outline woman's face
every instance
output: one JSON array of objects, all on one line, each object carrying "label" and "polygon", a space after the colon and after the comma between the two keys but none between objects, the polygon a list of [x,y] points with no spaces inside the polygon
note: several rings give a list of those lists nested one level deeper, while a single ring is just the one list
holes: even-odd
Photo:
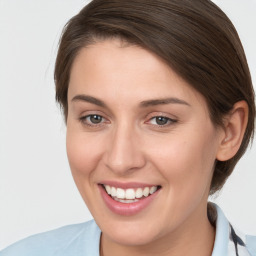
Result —
[{"label": "woman's face", "polygon": [[223,138],[223,132],[214,127],[209,117],[206,103],[203,97],[184,81],[168,66],[158,57],[146,50],[136,46],[123,45],[119,40],[106,40],[82,49],[74,61],[71,73],[68,95],[67,140],[67,152],[70,165],[75,182],[85,202],[102,231],[104,236],[115,243],[130,245],[139,245],[146,244],[169,235],[191,228],[206,219],[206,206],[214,164],[220,143]]}]

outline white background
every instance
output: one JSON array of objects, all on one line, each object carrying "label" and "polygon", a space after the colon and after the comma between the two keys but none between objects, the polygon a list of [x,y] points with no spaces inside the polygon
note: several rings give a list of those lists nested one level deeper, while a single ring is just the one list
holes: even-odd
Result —
[{"label": "white background", "polygon": [[[59,36],[63,27],[67,20],[77,13],[88,1],[76,0],[0,0],[0,249],[22,238],[32,234],[56,228],[68,224],[81,222],[91,218],[90,214],[76,189],[70,173],[65,151],[65,126],[54,98],[53,70]],[[256,144],[252,148],[240,162],[230,179],[216,200],[232,223],[244,232],[256,234]],[[256,82],[256,0],[214,0],[227,13],[237,28],[245,48],[254,83]]]}]

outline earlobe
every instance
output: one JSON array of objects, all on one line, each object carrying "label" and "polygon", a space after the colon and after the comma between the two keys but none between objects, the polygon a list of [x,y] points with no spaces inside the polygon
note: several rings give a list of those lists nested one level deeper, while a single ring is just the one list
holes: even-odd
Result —
[{"label": "earlobe", "polygon": [[229,115],[225,118],[224,137],[221,141],[217,154],[216,158],[220,161],[226,161],[230,159],[236,154],[239,149],[243,139],[248,120],[248,106],[246,102],[244,101],[240,101],[236,103],[235,103]]}]

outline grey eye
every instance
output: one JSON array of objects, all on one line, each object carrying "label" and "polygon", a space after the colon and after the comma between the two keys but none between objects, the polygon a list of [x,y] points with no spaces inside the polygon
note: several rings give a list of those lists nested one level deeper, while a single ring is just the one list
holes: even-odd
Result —
[{"label": "grey eye", "polygon": [[152,118],[151,118],[148,123],[151,123],[149,124],[155,125],[159,127],[166,127],[173,124],[177,122],[177,120],[169,118],[170,117],[160,116],[156,116]]},{"label": "grey eye", "polygon": [[164,125],[168,123],[169,119],[169,118],[164,117],[160,116],[156,117],[155,118],[156,124],[159,125]]},{"label": "grey eye", "polygon": [[87,117],[91,123],[96,124],[97,124],[101,123],[103,119],[102,116],[98,115],[91,115]]}]

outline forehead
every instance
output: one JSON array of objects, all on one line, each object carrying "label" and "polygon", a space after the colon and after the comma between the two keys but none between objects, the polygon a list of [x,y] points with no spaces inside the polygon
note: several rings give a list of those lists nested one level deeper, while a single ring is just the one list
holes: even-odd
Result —
[{"label": "forehead", "polygon": [[75,59],[71,71],[68,95],[69,101],[74,95],[83,93],[102,98],[110,102],[118,98],[130,103],[137,101],[142,101],[147,99],[156,98],[176,97],[185,100],[200,102],[205,108],[205,103],[203,97],[185,81],[170,68],[162,59],[153,53],[136,45],[123,44],[120,40],[114,39],[96,43],[87,47],[83,48]]}]

